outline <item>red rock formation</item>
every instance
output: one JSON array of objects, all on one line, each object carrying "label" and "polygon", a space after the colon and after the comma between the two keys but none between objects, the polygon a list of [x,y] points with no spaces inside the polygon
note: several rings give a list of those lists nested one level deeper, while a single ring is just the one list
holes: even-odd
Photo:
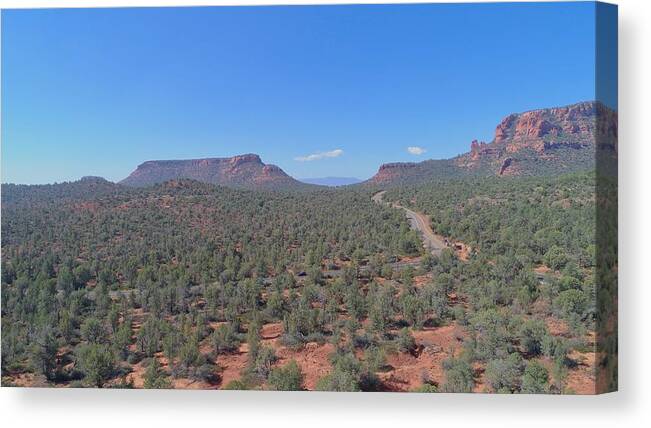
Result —
[{"label": "red rock formation", "polygon": [[503,149],[494,145],[483,142],[478,142],[477,140],[473,140],[471,143],[470,159],[474,161],[478,160],[483,157],[500,157],[503,153]]},{"label": "red rock formation", "polygon": [[257,154],[245,154],[227,158],[212,158],[185,160],[148,161],[138,166],[136,170],[120,183],[131,186],[147,186],[171,180],[186,178],[208,183],[236,187],[246,187],[250,188],[263,187],[304,186],[289,176],[281,169],[274,165],[265,165]]},{"label": "red rock formation", "polygon": [[508,115],[496,126],[494,140],[489,143],[475,140],[471,142],[469,152],[448,160],[438,161],[429,160],[416,164],[384,164],[370,181],[382,184],[394,181],[405,181],[416,182],[419,178],[451,176],[468,173],[477,174],[517,175],[522,174],[538,174],[542,171],[568,171],[578,168],[590,168],[590,162],[594,162],[596,158],[595,148],[605,149],[616,154],[617,148],[617,113],[597,101],[579,103],[562,107],[535,110]]},{"label": "red rock formation", "polygon": [[[534,110],[518,114],[512,114],[508,116],[497,126],[493,143],[497,145],[504,145],[506,152],[515,153],[527,147],[541,153],[549,149],[558,148],[561,144],[586,145],[594,144],[596,127],[597,111],[597,102],[584,102],[564,107]],[[545,146],[545,142],[551,143]]]},{"label": "red rock formation", "polygon": [[372,182],[377,183],[383,183],[392,181],[397,178],[411,170],[417,166],[417,164],[412,162],[400,162],[396,163],[389,163],[381,165],[377,173],[371,180]]},{"label": "red rock formation", "polygon": [[506,170],[510,167],[513,161],[513,159],[509,157],[503,161],[499,171],[498,174],[499,175],[501,176],[505,174]]},{"label": "red rock formation", "polygon": [[[510,164],[527,148],[537,154],[538,159],[549,161],[559,161],[557,154],[558,149],[571,149],[578,150],[587,149],[594,150],[595,145],[617,151],[617,113],[598,102],[583,102],[563,107],[535,110],[522,113],[508,115],[496,127],[494,140],[488,144],[474,140],[471,143],[470,152],[457,158],[455,162],[457,166],[468,169],[476,168],[480,166],[493,165],[499,175],[509,175],[521,173],[524,163],[515,168]],[[504,163],[510,158],[508,164]],[[527,155],[530,159],[533,155]]]}]

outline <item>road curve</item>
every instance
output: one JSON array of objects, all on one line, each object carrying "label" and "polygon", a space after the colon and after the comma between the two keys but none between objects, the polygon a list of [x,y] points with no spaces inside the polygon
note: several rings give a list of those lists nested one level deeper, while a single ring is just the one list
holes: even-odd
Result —
[{"label": "road curve", "polygon": [[[430,220],[427,216],[400,205],[395,202],[391,204],[392,207],[404,210],[407,218],[412,229],[419,232],[423,241],[424,247],[434,255],[439,256],[444,248],[448,247],[441,237],[435,234],[430,225]],[[372,196],[372,200],[377,203],[390,205],[383,200],[383,197],[386,191],[381,191],[376,193]]]}]

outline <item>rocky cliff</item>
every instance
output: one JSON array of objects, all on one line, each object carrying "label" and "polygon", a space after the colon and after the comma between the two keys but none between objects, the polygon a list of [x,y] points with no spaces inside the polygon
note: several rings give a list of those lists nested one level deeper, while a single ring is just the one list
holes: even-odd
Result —
[{"label": "rocky cliff", "polygon": [[493,140],[488,142],[473,140],[470,145],[470,151],[449,160],[433,161],[429,160],[420,163],[394,164],[385,164],[380,167],[377,174],[368,181],[374,184],[382,184],[394,182],[411,182],[448,175],[532,175],[568,172],[574,170],[594,168],[597,155],[597,151],[613,153],[616,157],[617,147],[617,113],[598,102],[588,101],[561,107],[541,109],[507,115],[497,126]]}]

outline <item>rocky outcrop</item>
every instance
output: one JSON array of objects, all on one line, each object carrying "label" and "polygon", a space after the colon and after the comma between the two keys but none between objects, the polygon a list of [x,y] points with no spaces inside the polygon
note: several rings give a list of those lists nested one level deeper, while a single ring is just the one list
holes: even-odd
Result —
[{"label": "rocky outcrop", "polygon": [[504,175],[508,168],[512,165],[513,161],[513,158],[507,157],[509,158],[504,159],[498,173],[500,176]]},{"label": "rocky outcrop", "polygon": [[479,142],[476,140],[471,141],[471,148],[470,153],[465,156],[467,165],[472,165],[484,159],[497,159],[501,157],[504,153],[504,148],[500,147],[496,145],[483,142]]},{"label": "rocky outcrop", "polygon": [[184,179],[192,179],[206,183],[222,185],[231,187],[256,188],[303,186],[303,184],[293,179],[277,166],[264,164],[257,154],[245,154],[226,158],[210,158],[186,160],[170,160],[148,161],[141,164],[126,178],[119,183],[126,185],[137,187],[147,186],[172,180]]},{"label": "rocky outcrop", "polygon": [[[598,102],[582,102],[567,106],[535,110],[508,115],[497,125],[493,141],[488,143],[472,141],[469,153],[459,156],[456,160],[457,166],[469,170],[484,168],[492,169],[498,175],[528,174],[527,165],[549,170],[556,163],[561,170],[571,168],[575,164],[588,165],[594,163],[595,149],[605,147],[616,151],[617,131],[617,113]],[[512,167],[517,159],[519,167]]]},{"label": "rocky outcrop", "polygon": [[599,102],[591,101],[578,103],[562,107],[547,108],[507,115],[496,127],[493,140],[489,142],[474,140],[470,143],[470,151],[448,160],[429,160],[418,163],[402,163],[382,165],[374,177],[368,181],[375,184],[402,183],[412,183],[433,178],[448,178],[453,176],[468,175],[488,176],[527,175],[554,174],[573,170],[594,168],[596,159],[604,151],[617,154],[617,113]]},{"label": "rocky outcrop", "polygon": [[416,168],[417,164],[412,162],[399,162],[395,163],[390,163],[384,164],[380,166],[377,173],[371,180],[375,183],[379,184],[393,181],[408,173],[412,170]]},{"label": "rocky outcrop", "polygon": [[503,119],[496,128],[493,144],[504,148],[507,153],[514,153],[526,148],[530,148],[540,153],[556,148],[564,144],[577,148],[594,144],[595,138],[598,109],[603,109],[602,105],[595,102],[584,102],[564,107],[534,110],[518,114],[512,114]]}]

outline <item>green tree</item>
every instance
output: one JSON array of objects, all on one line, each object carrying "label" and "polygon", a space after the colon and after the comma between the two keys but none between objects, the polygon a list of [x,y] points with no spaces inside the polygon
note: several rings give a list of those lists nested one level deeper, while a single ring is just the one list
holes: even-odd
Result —
[{"label": "green tree", "polygon": [[126,360],[129,355],[129,348],[132,342],[132,330],[129,322],[123,322],[117,329],[114,335],[113,340],[113,345],[118,356],[122,360]]},{"label": "green tree", "polygon": [[32,363],[36,370],[45,376],[48,380],[52,380],[56,377],[57,365],[57,354],[59,345],[54,332],[50,329],[45,329],[35,340],[32,346],[32,351],[31,355]]},{"label": "green tree", "polygon": [[202,361],[202,356],[199,350],[199,344],[197,339],[195,335],[191,335],[186,341],[181,348],[179,352],[179,359],[182,366],[186,369],[195,368],[201,365]]},{"label": "green tree", "polygon": [[77,362],[87,384],[100,388],[103,386],[106,381],[112,377],[115,371],[115,358],[110,348],[106,345],[94,343],[78,346],[76,353]]},{"label": "green tree", "polygon": [[153,316],[149,316],[145,322],[142,325],[136,337],[136,341],[141,351],[148,357],[152,357],[160,349],[161,329],[160,321]]},{"label": "green tree", "polygon": [[144,388],[151,389],[167,389],[171,388],[171,383],[164,372],[161,368],[160,364],[156,358],[152,358],[150,364],[145,372],[144,379]]},{"label": "green tree", "polygon": [[107,337],[107,333],[102,322],[96,318],[92,317],[86,319],[81,326],[81,334],[84,339],[90,343],[95,344],[99,344],[105,342]]},{"label": "green tree", "polygon": [[231,323],[226,323],[218,327],[212,334],[210,339],[214,352],[218,354],[232,352],[236,351],[240,345],[240,340],[233,324]]}]

